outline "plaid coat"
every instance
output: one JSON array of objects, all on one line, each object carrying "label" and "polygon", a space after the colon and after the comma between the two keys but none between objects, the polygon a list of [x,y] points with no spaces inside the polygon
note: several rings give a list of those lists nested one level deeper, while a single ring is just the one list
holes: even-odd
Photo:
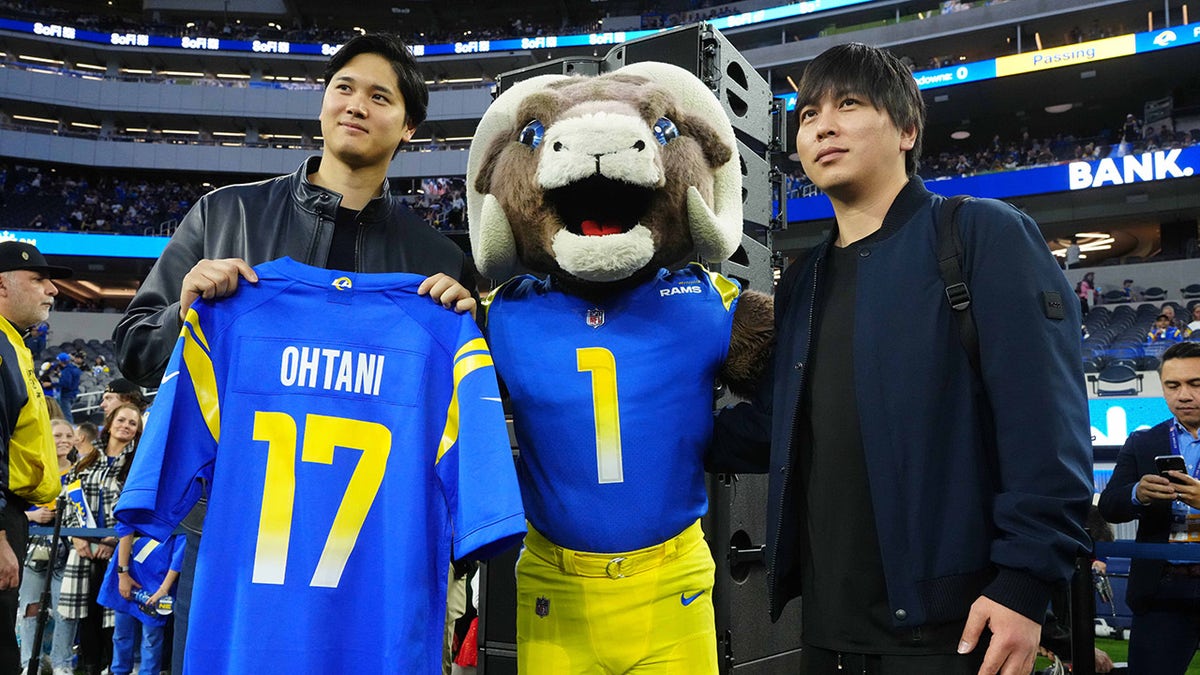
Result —
[{"label": "plaid coat", "polygon": [[[117,478],[122,466],[132,458],[135,444],[131,443],[115,458],[106,458],[103,448],[96,447],[101,454],[96,463],[78,474],[85,499],[100,527],[113,527],[116,521],[113,516],[113,510],[122,487]],[[88,616],[89,578],[93,565],[107,566],[108,562],[85,559],[72,547],[69,553],[63,579],[58,610],[63,617],[69,619],[81,619]],[[63,521],[64,527],[82,527],[83,525],[74,509],[67,509]],[[113,611],[106,608],[104,626],[110,628],[113,624]],[[98,541],[95,537],[88,541]]]}]

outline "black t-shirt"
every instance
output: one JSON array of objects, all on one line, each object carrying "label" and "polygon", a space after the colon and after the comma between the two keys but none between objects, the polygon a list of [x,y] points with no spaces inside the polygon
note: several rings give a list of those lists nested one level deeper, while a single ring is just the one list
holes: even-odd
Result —
[{"label": "black t-shirt", "polygon": [[325,267],[329,269],[349,271],[356,271],[357,267],[356,245],[358,230],[357,218],[360,212],[339,206],[335,222],[333,235]]},{"label": "black t-shirt", "polygon": [[[872,423],[872,416],[886,412],[858,410],[854,376],[853,336],[855,331],[856,273],[860,253],[870,254],[870,243],[879,238],[878,233],[844,248],[830,247],[819,282],[813,340],[796,442],[800,475],[805,496],[805,523],[801,531],[803,640],[806,644],[830,650],[856,653],[919,654],[954,652],[961,632],[961,624],[898,629],[893,626],[873,509],[872,496],[860,426]],[[879,328],[864,324],[864,331]]]}]

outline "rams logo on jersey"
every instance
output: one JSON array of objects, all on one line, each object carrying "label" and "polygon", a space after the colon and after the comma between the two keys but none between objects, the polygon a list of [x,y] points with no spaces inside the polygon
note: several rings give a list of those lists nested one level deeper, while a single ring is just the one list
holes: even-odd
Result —
[{"label": "rams logo on jersey", "polygon": [[331,285],[336,289],[342,291],[352,289],[352,283],[351,279],[345,276],[341,276],[334,280]]},{"label": "rams logo on jersey", "polygon": [[682,285],[659,289],[660,297],[666,297],[685,294],[701,294],[703,291],[699,285],[691,284],[693,285]]}]

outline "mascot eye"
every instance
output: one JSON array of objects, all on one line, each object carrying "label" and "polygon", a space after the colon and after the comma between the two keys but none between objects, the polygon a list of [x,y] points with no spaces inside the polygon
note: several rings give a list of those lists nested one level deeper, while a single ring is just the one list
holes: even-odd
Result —
[{"label": "mascot eye", "polygon": [[681,134],[675,124],[669,118],[663,117],[657,120],[652,129],[656,139],[660,144],[665,146],[671,140],[678,137]]},{"label": "mascot eye", "polygon": [[541,143],[543,139],[545,130],[544,126],[538,119],[532,119],[521,131],[518,138],[519,142],[533,148],[537,148]]}]

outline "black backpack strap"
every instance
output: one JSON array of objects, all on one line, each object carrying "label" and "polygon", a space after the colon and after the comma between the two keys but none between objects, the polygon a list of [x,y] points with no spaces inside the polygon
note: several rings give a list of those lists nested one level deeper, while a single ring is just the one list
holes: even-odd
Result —
[{"label": "black backpack strap", "polygon": [[957,320],[959,337],[974,371],[982,377],[978,332],[970,309],[971,297],[963,276],[962,265],[963,252],[956,225],[956,215],[960,206],[972,197],[965,195],[959,195],[944,200],[939,210],[935,212],[935,224],[937,240],[937,253],[939,272],[945,287],[945,296]]}]

